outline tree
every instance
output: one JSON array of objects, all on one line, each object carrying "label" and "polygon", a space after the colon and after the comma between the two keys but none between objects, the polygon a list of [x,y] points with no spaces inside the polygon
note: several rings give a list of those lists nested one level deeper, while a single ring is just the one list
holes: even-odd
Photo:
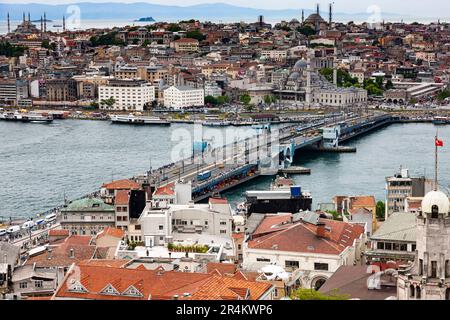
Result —
[{"label": "tree", "polygon": [[298,27],[297,30],[298,32],[308,37],[316,34],[316,31],[312,28],[309,26],[300,26],[302,27]]},{"label": "tree", "polygon": [[116,103],[116,99],[115,101],[114,97],[109,97],[111,98],[101,100],[100,103],[101,105],[105,105],[109,108],[111,108]]},{"label": "tree", "polygon": [[320,292],[313,289],[309,289],[302,288],[298,289],[292,293],[291,298],[295,300],[348,300],[350,296],[343,294],[339,294],[337,289],[333,291],[329,294],[324,294]]},{"label": "tree", "polygon": [[225,95],[217,97],[217,103],[220,105],[224,105],[222,104],[228,103],[230,102],[230,98],[228,96]]},{"label": "tree", "polygon": [[22,56],[27,48],[23,46],[18,46],[12,45],[8,42],[0,42],[0,56],[3,55],[7,57],[17,57]]},{"label": "tree", "polygon": [[167,31],[173,32],[177,32],[182,30],[180,26],[178,24],[172,23],[167,27]]},{"label": "tree", "polygon": [[240,100],[244,105],[248,105],[250,103],[251,99],[251,98],[248,94],[244,94],[240,96]]},{"label": "tree", "polygon": [[186,33],[186,37],[189,38],[195,39],[199,41],[206,39],[206,36],[202,34],[199,30],[194,30]]},{"label": "tree", "polygon": [[387,80],[385,87],[386,90],[389,90],[394,88],[393,82],[389,79],[390,80]]},{"label": "tree", "polygon": [[121,40],[116,38],[116,37],[118,33],[116,32],[111,32],[98,36],[94,36],[90,38],[91,45],[94,47],[105,45],[125,45],[124,41]]},{"label": "tree", "polygon": [[437,99],[440,101],[442,101],[449,97],[450,97],[450,90],[448,89],[442,91],[437,95]]},{"label": "tree", "polygon": [[382,201],[378,201],[376,204],[376,215],[377,219],[382,220],[386,219],[385,218],[385,203]]},{"label": "tree", "polygon": [[206,95],[204,100],[205,104],[217,105],[218,103],[217,99],[214,97],[210,95],[207,96]]}]

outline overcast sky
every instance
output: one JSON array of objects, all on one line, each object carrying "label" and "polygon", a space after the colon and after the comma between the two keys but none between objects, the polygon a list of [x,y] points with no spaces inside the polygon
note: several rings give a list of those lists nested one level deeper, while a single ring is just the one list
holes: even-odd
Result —
[{"label": "overcast sky", "polygon": [[368,8],[374,5],[380,8],[381,12],[393,13],[418,16],[431,17],[450,17],[450,0],[333,0],[243,0],[139,0],[43,0],[0,0],[0,3],[33,3],[62,4],[78,2],[125,2],[129,3],[134,2],[143,2],[185,6],[195,4],[220,2],[247,7],[267,9],[279,9],[298,8],[313,9],[316,3],[320,3],[324,10],[330,1],[335,3],[335,12],[348,13],[359,13],[366,12]]}]

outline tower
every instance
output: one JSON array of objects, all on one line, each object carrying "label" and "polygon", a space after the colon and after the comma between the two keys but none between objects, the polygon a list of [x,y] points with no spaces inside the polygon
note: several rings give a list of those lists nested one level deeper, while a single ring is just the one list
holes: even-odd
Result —
[{"label": "tower", "polygon": [[11,31],[10,30],[10,16],[8,11],[7,16],[7,25],[8,35]]},{"label": "tower", "polygon": [[67,31],[66,30],[65,16],[63,16],[63,32]]},{"label": "tower", "polygon": [[319,3],[317,3],[317,9],[316,11],[317,15],[315,25],[315,31],[318,33],[320,30],[320,22],[319,18],[320,16]]},{"label": "tower", "polygon": [[23,24],[25,24],[25,12],[23,12]]},{"label": "tower", "polygon": [[319,11],[320,7],[319,9],[319,3],[317,3],[316,7],[316,11],[317,15],[320,15],[320,9]]},{"label": "tower", "polygon": [[[415,260],[410,266],[399,270],[398,283],[398,300],[450,300],[450,203],[448,195],[438,190],[436,181],[434,190],[427,193],[423,199],[416,218],[416,231],[417,229]],[[436,151],[436,167],[435,169],[437,173],[437,148]]]},{"label": "tower", "polygon": [[332,27],[332,3],[330,3],[329,6],[329,29],[333,28]]},{"label": "tower", "polygon": [[31,20],[30,13],[28,13],[28,22],[31,23]]},{"label": "tower", "polygon": [[40,29],[42,35],[43,32],[43,18],[41,14],[40,21]]},{"label": "tower", "polygon": [[302,12],[301,21],[303,25],[304,23],[304,11],[302,8]]},{"label": "tower", "polygon": [[44,33],[47,31],[46,26],[47,21],[46,17],[46,13],[44,11]]}]

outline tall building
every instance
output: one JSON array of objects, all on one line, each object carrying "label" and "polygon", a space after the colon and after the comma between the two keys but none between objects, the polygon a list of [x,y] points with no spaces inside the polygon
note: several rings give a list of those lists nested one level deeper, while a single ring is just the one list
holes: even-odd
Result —
[{"label": "tall building", "polygon": [[400,172],[391,177],[386,177],[385,218],[389,217],[394,212],[405,212],[405,200],[409,197],[423,197],[427,191],[432,190],[432,181],[423,177],[410,177],[409,170],[400,168]]},{"label": "tall building", "polygon": [[77,84],[76,80],[72,79],[51,79],[46,81],[47,101],[73,101],[77,99]]},{"label": "tall building", "polygon": [[417,236],[417,248],[415,256],[415,261],[409,266],[399,271],[397,287],[398,296],[398,300],[450,300],[450,202],[447,195],[440,191],[435,190],[426,194],[421,204],[421,211],[418,212],[416,220]]}]

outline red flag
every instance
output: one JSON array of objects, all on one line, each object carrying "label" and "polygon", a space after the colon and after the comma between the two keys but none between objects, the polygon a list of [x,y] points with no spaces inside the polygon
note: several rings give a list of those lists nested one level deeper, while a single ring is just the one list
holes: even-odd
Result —
[{"label": "red flag", "polygon": [[435,145],[439,147],[443,147],[443,141],[438,139],[436,136],[435,141]]}]

